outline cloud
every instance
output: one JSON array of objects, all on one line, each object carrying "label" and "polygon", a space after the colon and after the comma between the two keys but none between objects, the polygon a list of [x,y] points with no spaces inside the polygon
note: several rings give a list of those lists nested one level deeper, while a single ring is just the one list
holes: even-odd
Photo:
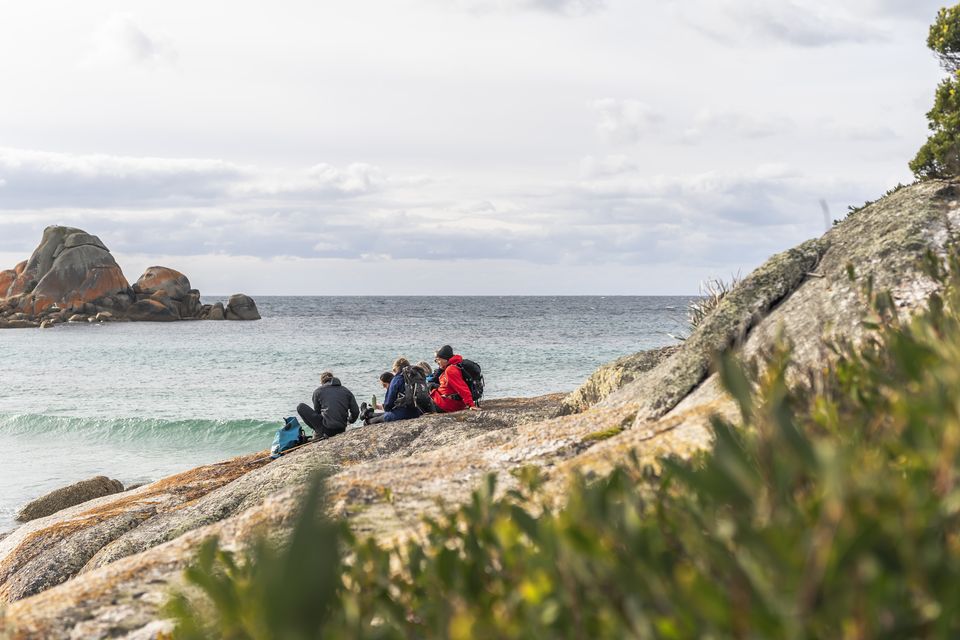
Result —
[{"label": "cloud", "polygon": [[809,1],[802,3],[792,0],[773,2],[766,0],[685,0],[673,6],[684,20],[700,32],[718,41],[731,45],[754,45],[758,42],[776,43],[811,48],[850,43],[868,43],[887,39],[888,34],[880,29],[837,9],[832,5]]},{"label": "cloud", "polygon": [[836,137],[855,142],[871,142],[895,140],[902,137],[890,127],[883,124],[857,123],[847,123],[828,121],[824,126],[824,130]]},{"label": "cloud", "polygon": [[883,17],[910,18],[932,23],[936,16],[938,9],[950,3],[943,0],[859,0],[853,4],[859,4],[861,10]]},{"label": "cloud", "polygon": [[763,235],[772,227],[816,230],[819,213],[818,199],[822,197],[837,204],[840,210],[847,203],[856,202],[862,193],[872,193],[871,187],[860,183],[808,176],[787,166],[771,164],[759,166],[752,171],[736,172],[713,171],[694,174],[647,176],[639,172],[626,172],[607,177],[581,180],[574,188],[573,198],[581,202],[595,224],[622,224],[631,220],[638,225],[667,220],[688,230],[712,232],[737,228],[754,236],[758,245],[769,246]]},{"label": "cloud", "polygon": [[611,155],[600,158],[592,156],[587,156],[582,159],[580,165],[580,176],[584,179],[591,179],[604,178],[616,176],[637,171],[637,167],[636,163],[625,155]]},{"label": "cloud", "polygon": [[618,143],[636,143],[657,124],[663,120],[662,116],[647,105],[635,99],[625,99],[621,100],[609,98],[594,101],[592,106],[597,115],[597,131],[608,141]]},{"label": "cloud", "polygon": [[685,175],[645,176],[634,159],[624,154],[583,158],[579,180],[492,192],[478,198],[444,198],[444,190],[412,189],[374,165],[359,163],[339,168],[324,163],[299,171],[267,171],[216,160],[174,160],[73,155],[1,149],[0,173],[7,181],[0,204],[0,251],[21,251],[26,258],[49,223],[82,227],[100,236],[112,250],[125,254],[253,256],[264,259],[413,260],[452,264],[468,261],[513,261],[534,265],[583,265],[726,264],[756,261],[823,230],[818,200],[825,197],[837,211],[876,192],[876,187],[808,176],[785,165],[765,165],[748,172],[708,172]]},{"label": "cloud", "polygon": [[82,59],[81,66],[90,66],[111,65],[121,63],[152,66],[163,65],[174,65],[177,61],[178,55],[171,42],[167,39],[148,35],[134,20],[132,16],[124,14],[114,14],[103,23],[94,34],[91,52]]},{"label": "cloud", "polygon": [[762,139],[789,132],[795,126],[790,118],[775,115],[771,116],[763,115],[759,116],[745,113],[716,111],[711,109],[703,109],[695,116],[693,126],[685,131],[683,137],[685,142],[696,143],[707,137],[724,136],[742,139]]},{"label": "cloud", "polygon": [[243,180],[249,172],[243,168],[220,160],[198,159],[174,159],[93,155],[80,155],[7,148],[0,148],[0,178],[5,184],[0,208],[40,208],[60,206],[91,207],[118,205],[141,206],[159,201],[180,202],[215,199],[224,195],[231,187]]},{"label": "cloud", "polygon": [[486,13],[539,12],[560,15],[576,16],[591,14],[605,9],[607,5],[606,0],[458,0],[458,5],[469,11],[477,13]]},{"label": "cloud", "polygon": [[344,196],[361,195],[382,189],[387,185],[388,180],[383,170],[376,166],[364,163],[353,163],[342,169],[326,163],[321,163],[293,175],[283,174],[254,182],[242,189],[243,193],[252,195],[315,196]]},{"label": "cloud", "polygon": [[[272,171],[211,159],[181,159],[55,153],[0,147],[0,181],[3,191],[0,209],[71,207],[137,207],[212,204],[243,197],[284,199],[290,201],[306,198],[321,197],[331,200],[363,196],[393,184],[380,168],[366,163],[353,163],[342,169],[324,163],[299,171]],[[399,186],[425,183],[425,176],[396,180]]]}]

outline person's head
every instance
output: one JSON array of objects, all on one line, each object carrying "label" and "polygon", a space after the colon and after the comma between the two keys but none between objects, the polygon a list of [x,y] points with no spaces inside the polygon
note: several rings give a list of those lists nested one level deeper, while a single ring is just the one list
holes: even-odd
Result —
[{"label": "person's head", "polygon": [[388,388],[394,377],[394,373],[390,372],[384,372],[378,377],[384,388]]},{"label": "person's head", "polygon": [[332,381],[334,377],[333,373],[329,371],[323,371],[320,376],[320,380],[321,384],[326,384]]},{"label": "person's head", "polygon": [[432,374],[433,370],[432,366],[429,362],[421,361],[416,366],[423,372],[424,376],[428,376]]},{"label": "person's head", "polygon": [[444,345],[435,352],[435,361],[441,368],[445,368],[454,354],[453,349],[450,345]]},{"label": "person's head", "polygon": [[410,362],[406,358],[402,357],[398,357],[394,362],[392,367],[392,371],[396,374],[400,373],[404,368],[410,365]]}]

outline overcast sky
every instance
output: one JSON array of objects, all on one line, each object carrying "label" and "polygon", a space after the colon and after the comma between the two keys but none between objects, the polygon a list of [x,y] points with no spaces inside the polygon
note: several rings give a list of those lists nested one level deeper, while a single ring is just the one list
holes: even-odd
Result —
[{"label": "overcast sky", "polygon": [[768,256],[824,231],[823,198],[833,217],[911,177],[906,165],[926,137],[925,115],[942,72],[923,43],[940,1],[912,0],[300,0],[244,1],[49,0],[0,4],[0,269],[27,258],[47,224],[75,225],[103,238],[132,282],[153,263],[180,269],[206,294],[691,294],[704,278],[749,272]]}]

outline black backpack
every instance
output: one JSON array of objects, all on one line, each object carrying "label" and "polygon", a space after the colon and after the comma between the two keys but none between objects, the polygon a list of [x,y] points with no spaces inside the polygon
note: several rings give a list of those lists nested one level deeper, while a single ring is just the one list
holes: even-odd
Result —
[{"label": "black backpack", "polygon": [[433,413],[435,408],[430,395],[423,372],[418,367],[406,366],[399,375],[403,376],[404,385],[394,404],[394,409],[399,409],[415,407],[423,413]]},{"label": "black backpack", "polygon": [[469,389],[475,404],[478,406],[483,395],[484,389],[484,379],[480,365],[473,360],[464,359],[456,366],[458,366]]}]

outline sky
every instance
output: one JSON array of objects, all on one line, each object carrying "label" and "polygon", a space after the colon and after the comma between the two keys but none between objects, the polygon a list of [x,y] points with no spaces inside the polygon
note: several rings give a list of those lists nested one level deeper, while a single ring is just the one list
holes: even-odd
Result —
[{"label": "sky", "polygon": [[27,258],[48,224],[77,226],[103,239],[132,282],[151,264],[179,269],[205,294],[298,295],[690,295],[705,279],[747,274],[769,256],[825,231],[824,201],[831,219],[911,178],[907,164],[927,136],[925,116],[942,73],[924,42],[940,2],[924,0],[296,0],[246,1],[49,0],[0,4],[0,259],[1,269]]}]

